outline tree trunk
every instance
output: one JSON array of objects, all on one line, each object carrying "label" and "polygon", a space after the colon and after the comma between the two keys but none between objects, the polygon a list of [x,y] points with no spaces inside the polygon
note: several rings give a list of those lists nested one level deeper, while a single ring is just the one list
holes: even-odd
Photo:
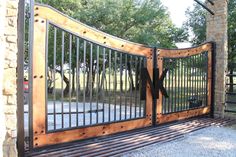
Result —
[{"label": "tree trunk", "polygon": [[62,70],[57,70],[57,72],[59,72],[61,76],[61,77],[66,84],[66,86],[63,90],[63,94],[64,96],[68,96],[69,92],[70,83],[68,78],[63,74],[63,77],[62,74]]},{"label": "tree trunk", "polygon": [[75,93],[75,68],[72,68],[72,95],[76,94]]},{"label": "tree trunk", "polygon": [[86,84],[86,92],[85,90],[86,96],[89,96],[90,92],[90,70],[91,70],[89,66],[87,73]]},{"label": "tree trunk", "polygon": [[64,96],[68,96],[69,92],[70,83],[68,78],[64,75],[63,76],[63,80],[66,84],[66,86],[63,91]]},{"label": "tree trunk", "polygon": [[128,74],[130,79],[130,83],[131,87],[130,85],[130,90],[134,90],[135,86],[134,88],[134,83],[132,75],[132,71],[130,63],[128,63],[127,66]]}]

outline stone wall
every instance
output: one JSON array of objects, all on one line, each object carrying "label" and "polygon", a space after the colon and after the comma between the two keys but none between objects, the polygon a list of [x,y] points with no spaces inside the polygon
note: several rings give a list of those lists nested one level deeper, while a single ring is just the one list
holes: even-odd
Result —
[{"label": "stone wall", "polygon": [[17,55],[17,24],[18,4],[19,0],[5,0],[1,1],[0,8],[1,29],[0,48],[1,46],[0,77],[2,86],[0,86],[1,90],[0,96],[0,112],[1,120],[4,120],[0,124],[1,128],[0,137],[0,156],[9,157],[13,157],[17,156],[16,142],[17,124],[16,107],[17,109],[16,94],[16,77]]},{"label": "stone wall", "polygon": [[227,48],[228,44],[227,40],[227,9],[228,1],[226,0],[211,0],[215,3],[214,5],[208,4],[209,8],[211,8],[215,14],[215,15],[208,14],[207,17],[207,40],[216,42],[216,59],[215,70],[216,68],[215,75],[215,108],[214,106],[215,112],[215,116],[223,117],[224,115],[225,90],[225,79],[227,68],[228,49]]}]

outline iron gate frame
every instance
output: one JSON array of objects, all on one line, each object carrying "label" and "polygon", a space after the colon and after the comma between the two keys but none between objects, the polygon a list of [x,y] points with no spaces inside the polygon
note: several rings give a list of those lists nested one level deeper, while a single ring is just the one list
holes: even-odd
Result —
[{"label": "iron gate frame", "polygon": [[[68,142],[100,136],[123,131],[126,131],[138,128],[147,127],[152,125],[152,97],[151,92],[149,84],[146,89],[147,90],[146,111],[144,118],[135,119],[111,123],[109,124],[100,124],[93,126],[84,127],[80,128],[76,128],[72,130],[67,130],[55,132],[47,132],[46,120],[45,116],[41,115],[46,115],[46,111],[45,106],[46,102],[46,79],[45,70],[46,72],[45,60],[47,48],[47,31],[49,23],[58,26],[62,29],[68,32],[72,32],[78,36],[80,36],[87,40],[97,43],[106,47],[133,55],[139,55],[143,56],[147,58],[147,68],[151,77],[152,75],[152,71],[153,59],[152,57],[153,49],[140,44],[138,44],[126,41],[96,30],[77,21],[59,12],[52,7],[40,4],[36,4],[34,7],[34,32],[33,30],[34,37],[33,41],[32,64],[32,103],[32,140],[32,147],[37,148],[55,144],[63,143]],[[41,93],[40,95],[37,93]]]},{"label": "iron gate frame", "polygon": [[156,122],[157,124],[161,124],[183,119],[200,116],[210,114],[211,117],[214,117],[214,89],[215,79],[214,75],[215,71],[215,42],[207,42],[197,46],[189,48],[179,49],[159,49],[159,47],[156,51],[157,57],[157,66],[159,70],[159,76],[163,75],[162,74],[163,68],[163,58],[166,57],[174,58],[178,58],[183,57],[181,58],[189,57],[195,55],[200,54],[205,51],[206,52],[208,52],[207,69],[207,74],[208,72],[207,79],[208,86],[207,89],[207,106],[205,107],[201,107],[193,109],[190,109],[182,111],[177,111],[172,113],[164,114],[162,112],[163,100],[162,102],[163,96],[163,95],[161,91],[159,91],[159,99],[157,100],[156,107],[157,105],[156,112]]},{"label": "iron gate frame", "polygon": [[[30,78],[30,84],[31,96],[29,108],[30,122],[29,121],[30,143],[30,150],[37,148],[41,148],[49,145],[56,144],[105,135],[118,132],[126,131],[143,127],[153,126],[169,122],[192,117],[204,115],[210,113],[213,117],[214,109],[214,69],[215,57],[214,53],[215,49],[215,44],[212,42],[208,42],[196,47],[185,49],[169,50],[171,49],[162,49],[154,47],[153,48],[123,40],[118,38],[96,30],[81,23],[79,23],[71,18],[57,11],[50,6],[39,4],[33,5],[33,9],[31,9],[31,26],[30,37],[34,44],[30,44],[31,55],[30,59],[32,68]],[[203,51],[208,51],[208,73],[210,74],[207,79],[209,84],[208,89],[208,103],[207,107],[199,108],[166,115],[162,114],[162,100],[163,94],[158,90],[158,94],[151,90],[151,83],[147,84],[146,91],[146,99],[147,97],[146,106],[146,117],[144,118],[122,122],[116,122],[112,124],[100,124],[96,126],[91,126],[86,128],[82,128],[60,132],[51,133],[47,133],[45,125],[46,121],[42,114],[46,115],[45,109],[41,107],[45,105],[46,98],[45,94],[37,95],[39,93],[45,93],[46,83],[45,74],[45,60],[47,29],[49,23],[52,23],[61,26],[63,29],[76,34],[90,40],[119,51],[128,53],[141,55],[147,57],[147,70],[151,79],[153,82],[154,86],[157,86],[159,77],[162,75],[163,67],[163,56],[190,56],[194,54],[198,54]],[[91,133],[93,129],[97,129],[100,131]],[[155,99],[154,93],[158,95],[159,99]],[[159,72],[157,76],[156,74],[157,68]],[[86,135],[87,133],[91,135]]]}]

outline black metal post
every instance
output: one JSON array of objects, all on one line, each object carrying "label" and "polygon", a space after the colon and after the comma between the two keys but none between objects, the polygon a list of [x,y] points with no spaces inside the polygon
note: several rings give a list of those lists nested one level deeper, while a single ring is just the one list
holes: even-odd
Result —
[{"label": "black metal post", "polygon": [[214,117],[214,110],[215,100],[214,102],[215,94],[215,72],[216,56],[216,43],[214,42],[212,42],[212,75],[211,73],[212,77],[212,81],[211,92],[212,92],[211,97],[211,113],[210,115],[213,119]]},{"label": "black metal post", "polygon": [[18,9],[17,34],[18,38],[17,43],[18,50],[17,59],[17,142],[18,156],[20,157],[24,156],[24,111],[24,89],[23,85],[24,79],[24,37],[25,23],[24,25],[25,19],[25,0],[20,0],[18,6],[19,6]]},{"label": "black metal post", "polygon": [[33,107],[32,103],[33,89],[33,81],[32,83],[33,78],[32,71],[33,71],[32,64],[33,66],[32,60],[33,62],[33,51],[34,33],[34,0],[30,0],[30,11],[29,28],[29,37],[28,35],[29,41],[29,69],[28,73],[29,79],[29,88],[28,86],[29,92],[29,93],[28,112],[28,119],[29,123],[28,121],[29,130],[28,128],[29,134],[29,150],[32,150],[33,148],[33,118],[32,120],[33,114]]},{"label": "black metal post", "polygon": [[[156,54],[157,49],[155,46],[153,49],[153,81],[154,87],[156,87],[157,88],[159,80],[159,72],[157,68],[157,54]],[[152,126],[156,126],[156,116],[157,118],[156,108],[157,106],[156,105],[158,96],[157,98],[155,95],[157,91],[159,95],[159,89],[158,89],[154,91],[153,96],[153,105],[152,120]]]}]

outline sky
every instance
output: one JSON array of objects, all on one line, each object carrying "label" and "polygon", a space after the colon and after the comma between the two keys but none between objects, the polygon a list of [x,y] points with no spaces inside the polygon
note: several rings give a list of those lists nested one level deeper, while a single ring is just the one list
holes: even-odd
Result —
[{"label": "sky", "polygon": [[170,13],[171,18],[173,22],[177,27],[181,27],[183,22],[186,20],[185,13],[185,12],[188,7],[192,7],[194,2],[194,0],[161,0],[162,4],[166,6],[166,8],[167,6]]}]

